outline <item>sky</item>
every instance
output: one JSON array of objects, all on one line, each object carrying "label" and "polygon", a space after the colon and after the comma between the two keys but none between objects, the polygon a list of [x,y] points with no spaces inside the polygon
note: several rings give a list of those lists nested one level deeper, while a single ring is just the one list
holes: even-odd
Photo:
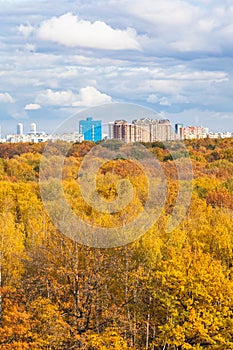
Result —
[{"label": "sky", "polygon": [[[17,123],[22,122],[27,130],[31,122],[36,122],[39,129],[51,132],[67,118],[88,108],[111,103],[135,104],[148,109],[155,117],[169,119],[173,124],[177,122],[187,125],[201,125],[207,127],[212,131],[233,131],[233,0],[80,0],[34,1],[12,0],[0,0],[0,122],[3,133],[15,132]],[[112,121],[110,113],[104,117],[104,122]],[[134,119],[134,115],[127,115],[128,121]]]}]

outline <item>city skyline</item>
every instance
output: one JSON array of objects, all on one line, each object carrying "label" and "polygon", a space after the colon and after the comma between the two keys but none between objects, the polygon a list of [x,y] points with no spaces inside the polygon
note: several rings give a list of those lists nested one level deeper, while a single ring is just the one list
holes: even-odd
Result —
[{"label": "city skyline", "polygon": [[225,131],[233,129],[233,76],[232,53],[233,33],[232,20],[233,8],[230,1],[223,3],[219,0],[210,1],[156,0],[146,0],[143,4],[139,1],[125,0],[105,2],[101,0],[94,3],[90,0],[82,1],[59,0],[58,7],[44,0],[34,2],[27,0],[1,0],[1,39],[0,52],[1,56],[0,77],[0,120],[2,128],[9,131],[15,123],[21,121],[36,122],[43,129],[47,128],[51,131],[55,124],[59,125],[67,118],[80,110],[105,103],[117,102],[134,103],[154,110],[164,118],[175,124],[175,120],[188,125],[208,125],[214,131]]},{"label": "city skyline", "polygon": [[29,130],[25,133],[24,124],[20,122],[16,125],[16,133],[10,133],[3,136],[0,124],[0,143],[7,143],[30,142],[34,143],[60,140],[68,142],[74,142],[91,141],[96,142],[107,139],[117,139],[126,143],[143,142],[165,141],[205,138],[233,138],[233,132],[229,131],[225,132],[211,132],[208,127],[190,125],[188,126],[180,123],[176,123],[174,129],[168,119],[155,119],[149,117],[145,117],[138,119],[132,119],[131,123],[124,119],[120,119],[108,122],[106,125],[109,131],[103,128],[102,120],[96,120],[89,116],[86,119],[76,120],[76,127],[70,128],[69,131],[62,128],[54,133],[49,133],[37,130],[37,124],[33,122],[30,125]]},{"label": "city skyline", "polygon": [[[11,128],[9,132],[5,132],[0,123],[0,133],[2,136],[6,136],[8,134],[27,134],[32,132],[32,128],[34,127],[36,131],[35,133],[44,133],[49,134],[53,133],[49,130],[43,129],[45,130],[39,129],[37,129],[38,124],[33,121],[29,123],[28,124],[28,120],[27,123],[21,122],[16,123],[13,128]],[[109,124],[113,123],[120,120],[131,124],[131,123],[142,120],[143,119],[150,119],[156,121],[162,120],[167,121],[165,120],[171,121],[167,119],[159,118],[151,118],[147,116],[144,118],[140,118],[136,119],[132,117],[131,119],[127,118],[123,118],[123,117],[117,120],[118,119],[111,120],[109,117],[109,122],[105,123],[102,122],[102,120],[97,120],[92,118],[93,117],[88,117],[84,120],[81,119],[76,122],[77,126],[75,130],[71,130],[75,132],[80,132],[80,123],[81,121],[85,121],[89,118],[90,118],[95,122],[96,121],[101,121],[102,123],[102,127],[105,127],[105,132],[109,128]],[[196,127],[210,128],[206,125],[190,125],[178,122],[177,120],[173,126],[171,123],[171,127],[174,133],[176,132],[176,127],[177,125],[181,125],[186,128],[195,126]],[[18,132],[20,127],[24,131],[22,132]],[[233,132],[232,130],[227,130],[227,132]],[[210,130],[210,132],[214,132],[215,131]],[[216,132],[220,132],[220,130],[216,131]]]}]

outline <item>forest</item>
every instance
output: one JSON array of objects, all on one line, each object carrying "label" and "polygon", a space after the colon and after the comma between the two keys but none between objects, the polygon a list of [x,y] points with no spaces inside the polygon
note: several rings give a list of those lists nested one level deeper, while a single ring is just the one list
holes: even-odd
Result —
[{"label": "forest", "polygon": [[[0,349],[5,350],[9,349],[58,350],[78,349],[93,350],[121,349],[128,350],[168,350],[233,349],[233,153],[233,139],[203,139],[184,141],[193,167],[192,198],[185,217],[171,232],[167,232],[166,225],[173,210],[178,191],[177,173],[172,156],[164,144],[157,142],[142,145],[158,160],[165,174],[167,183],[167,196],[159,218],[146,233],[127,245],[109,248],[97,248],[83,245],[62,233],[52,222],[43,204],[39,183],[40,166],[46,144],[0,144]],[[126,212],[103,213],[94,209],[83,200],[77,180],[78,172],[84,158],[96,144],[87,141],[69,146],[63,168],[63,187],[66,198],[74,213],[83,220],[102,227],[115,227],[139,215],[147,197],[145,174],[132,162],[120,156],[102,165],[96,179],[98,192],[107,202],[117,198],[116,182],[126,177],[132,183],[134,190],[133,199]],[[57,149],[52,145],[47,145],[55,168],[58,160]],[[62,141],[59,147],[67,147]]]}]

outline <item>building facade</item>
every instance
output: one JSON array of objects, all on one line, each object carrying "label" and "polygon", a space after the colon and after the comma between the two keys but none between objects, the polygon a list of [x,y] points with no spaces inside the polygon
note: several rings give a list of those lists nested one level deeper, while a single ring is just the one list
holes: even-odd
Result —
[{"label": "building facade", "polygon": [[84,140],[87,141],[92,141],[96,142],[102,140],[102,121],[100,120],[94,120],[90,117],[89,117],[85,119],[87,120],[80,120],[79,125],[79,133],[84,135]]},{"label": "building facade", "polygon": [[33,134],[37,134],[37,127],[36,123],[31,123],[30,126],[30,133]]},{"label": "building facade", "polygon": [[129,124],[126,120],[116,120],[113,125],[113,132],[111,133],[114,139],[122,140],[124,142],[128,143],[135,142],[135,133],[134,126],[133,124]]},{"label": "building facade", "polygon": [[201,126],[190,126],[186,127],[181,127],[180,130],[180,138],[181,140],[190,139],[204,138],[208,136],[209,132],[209,130],[208,129]]},{"label": "building facade", "polygon": [[121,140],[127,143],[138,142],[146,142],[163,141],[167,141],[172,139],[172,132],[171,125],[169,120],[159,120],[147,118],[143,118],[138,120],[133,120],[133,122],[129,123],[125,120],[117,120],[113,123],[109,123],[109,138],[113,138],[116,139]]},{"label": "building facade", "polygon": [[24,131],[23,133],[23,124],[22,123],[18,123],[17,126],[17,135],[23,135]]}]

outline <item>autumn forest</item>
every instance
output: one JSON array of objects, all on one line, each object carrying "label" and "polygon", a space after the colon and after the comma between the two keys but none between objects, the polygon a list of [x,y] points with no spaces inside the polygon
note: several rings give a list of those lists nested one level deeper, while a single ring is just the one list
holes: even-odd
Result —
[{"label": "autumn forest", "polygon": [[[233,349],[233,155],[233,139],[211,140],[186,140],[186,148],[189,153],[193,169],[192,198],[185,217],[170,233],[165,228],[173,210],[179,187],[173,157],[160,141],[142,145],[159,161],[167,180],[167,196],[159,218],[146,233],[127,245],[109,248],[96,248],[83,245],[60,232],[51,220],[43,204],[39,184],[40,166],[45,144],[0,144],[0,349],[64,350],[73,349],[98,350],[116,349],[135,350],[196,350],[205,349],[222,350]],[[116,182],[124,177],[130,179],[134,189],[133,200],[127,208],[127,212],[100,213],[83,201],[77,180],[78,170],[85,156],[96,145],[90,141],[72,145],[67,152],[63,168],[63,184],[65,196],[75,214],[83,220],[102,227],[115,227],[139,215],[146,200],[146,179],[140,168],[120,155],[100,168],[97,178],[97,191],[107,202],[117,198]],[[50,144],[47,148],[50,153],[55,169],[57,162],[57,149]],[[182,152],[178,157],[182,163]],[[60,147],[67,147],[61,141]]]}]

